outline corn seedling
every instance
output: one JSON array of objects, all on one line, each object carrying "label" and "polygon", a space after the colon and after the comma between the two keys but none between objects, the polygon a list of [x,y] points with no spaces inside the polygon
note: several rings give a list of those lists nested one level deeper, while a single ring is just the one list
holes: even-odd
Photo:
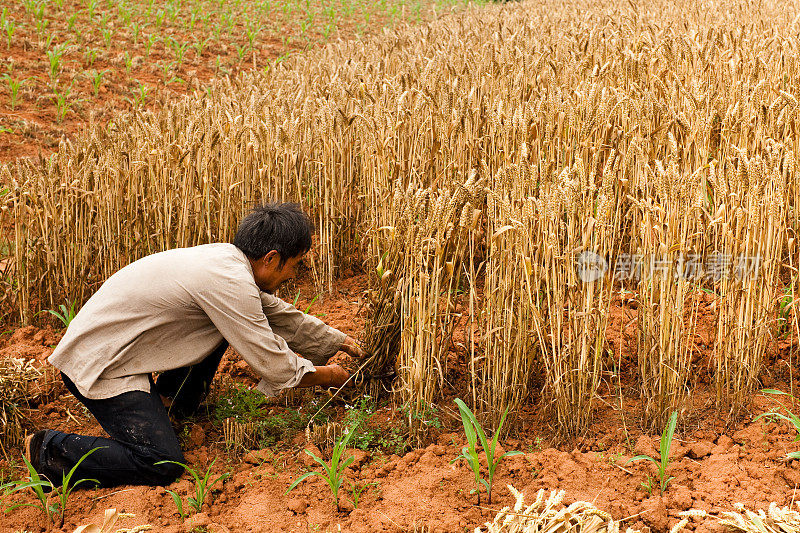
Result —
[{"label": "corn seedling", "polygon": [[78,101],[69,99],[72,89],[72,84],[60,91],[55,87],[53,88],[54,96],[52,99],[56,107],[56,118],[58,123],[63,122],[66,114]]},{"label": "corn seedling", "polygon": [[100,483],[95,479],[80,479],[73,483],[72,479],[77,469],[87,457],[101,448],[93,448],[83,455],[69,471],[62,474],[61,485],[56,485],[40,475],[24,455],[23,459],[29,474],[29,480],[16,485],[11,491],[15,492],[30,489],[35,493],[38,504],[15,504],[9,510],[21,507],[33,507],[41,510],[45,515],[48,521],[58,527],[63,526],[65,516],[70,495],[78,485],[86,483]]},{"label": "corn seedling", "polygon": [[193,47],[198,58],[201,57],[206,48],[212,39],[210,37],[205,39],[199,39],[192,44],[192,48]]},{"label": "corn seedling", "polygon": [[3,24],[3,29],[5,33],[6,37],[7,45],[7,49],[10,49],[12,40],[16,29],[16,23],[11,20],[6,20]]},{"label": "corn seedling", "polygon": [[18,79],[12,78],[10,74],[6,74],[2,77],[5,79],[9,89],[10,99],[10,106],[12,111],[14,110],[19,102],[19,91],[21,87],[27,80],[27,78],[23,79]]},{"label": "corn seedling", "polygon": [[[462,400],[456,398],[455,402],[458,407],[467,440],[467,445],[463,447],[460,455],[451,461],[452,463],[462,458],[472,469],[475,479],[475,483],[478,488],[478,504],[480,504],[480,484],[486,488],[488,503],[491,504],[493,482],[496,469],[503,458],[523,454],[518,451],[508,451],[498,457],[494,457],[499,436],[508,411],[504,412],[491,441],[488,440],[484,431],[472,412]],[[485,480],[480,474],[480,462],[478,456],[477,447],[478,441],[484,451],[487,467],[487,476]]]},{"label": "corn seedling", "polygon": [[251,48],[248,44],[240,45],[238,43],[234,43],[234,46],[236,50],[238,59],[239,59],[240,64],[244,59],[244,58],[247,53]]},{"label": "corn seedling", "polygon": [[377,487],[379,483],[375,482],[371,482],[369,483],[352,483],[352,485],[350,493],[354,508],[358,508],[359,503],[361,494],[366,490],[372,487]]},{"label": "corn seedling", "polygon": [[[786,412],[782,413],[775,410],[761,414],[754,418],[754,422],[762,418],[768,418],[785,420],[791,424],[796,432],[795,441],[800,440],[800,417],[794,413],[786,406],[781,403],[781,409]],[[796,402],[796,398],[785,392],[773,389],[764,389],[760,392],[767,394],[779,396],[788,396],[792,402]],[[800,450],[786,454],[788,458],[796,459],[800,459]]]},{"label": "corn seedling", "polygon": [[97,49],[91,48],[85,51],[84,55],[85,57],[86,65],[91,67],[96,60],[99,52]]},{"label": "corn seedling", "polygon": [[170,39],[169,42],[170,47],[173,51],[178,68],[182,65],[186,49],[189,45],[189,43],[181,43],[173,39]]},{"label": "corn seedling", "polygon": [[64,304],[60,304],[57,310],[52,309],[48,309],[45,311],[53,316],[66,328],[68,328],[71,322],[75,317],[77,313],[77,301],[74,301],[69,304],[69,308]]},{"label": "corn seedling", "polygon": [[[47,33],[48,37],[52,37],[53,34],[48,34],[48,29],[50,25],[50,20],[44,19],[46,20],[38,20],[36,23],[36,30],[40,43],[44,38]],[[50,43],[52,42],[52,38],[50,38],[45,41],[44,47],[48,48]]]},{"label": "corn seedling", "polygon": [[147,39],[147,41],[145,44],[145,51],[146,57],[149,57],[152,48],[155,43],[162,41],[160,37],[154,34],[150,34]]},{"label": "corn seedling", "polygon": [[138,45],[141,32],[144,27],[148,26],[148,24],[141,24],[137,21],[133,21],[130,25],[131,34],[135,45]]},{"label": "corn seedling", "polygon": [[54,86],[62,69],[62,56],[68,51],[70,47],[68,43],[63,43],[46,52],[49,62],[49,69],[50,81]]},{"label": "corn seedling", "polygon": [[114,35],[114,30],[110,28],[102,28],[101,31],[102,38],[107,50],[111,47],[111,42]]},{"label": "corn seedling", "polygon": [[[660,441],[660,460],[643,454],[634,457],[628,460],[628,463],[635,461],[644,460],[650,461],[658,466],[658,479],[660,486],[661,494],[664,493],[669,483],[674,478],[671,476],[667,476],[666,471],[670,462],[669,457],[670,449],[677,422],[677,412],[673,411],[663,432]],[[641,484],[647,489],[648,487],[652,492],[652,485],[648,477],[648,485]]]},{"label": "corn seedling", "polygon": [[254,48],[255,41],[258,35],[262,30],[263,26],[252,24],[254,25],[248,24],[245,30],[245,35],[247,39],[248,44],[250,49]]},{"label": "corn seedling", "polygon": [[96,97],[99,95],[99,91],[102,84],[103,76],[109,71],[105,70],[97,71],[99,70],[91,70],[89,74],[92,86],[92,91],[94,96]]},{"label": "corn seedling", "polygon": [[313,476],[318,476],[325,480],[331,491],[336,508],[340,513],[341,509],[339,502],[339,491],[345,478],[345,470],[354,460],[354,456],[343,457],[347,449],[347,445],[355,433],[357,426],[353,426],[348,429],[338,438],[334,444],[331,456],[331,461],[327,463],[308,449],[304,450],[306,453],[322,466],[323,472],[314,471],[306,473],[293,482],[289,487],[285,494],[287,494],[295,488],[306,479]]},{"label": "corn seedling", "polygon": [[[211,472],[216,459],[214,459],[204,474],[182,463],[174,461],[162,461],[155,463],[156,465],[170,463],[178,465],[184,468],[192,477],[194,481],[194,495],[187,498],[188,505],[197,513],[201,512],[202,507],[207,498],[213,486],[220,482],[224,482],[231,474],[226,472],[211,480],[212,475]],[[168,490],[182,518],[186,516],[184,512],[183,503],[180,496],[173,491]]]},{"label": "corn seedling", "polygon": [[67,30],[71,32],[74,30],[74,27],[78,17],[79,13],[75,12],[67,18]]},{"label": "corn seedling", "polygon": [[134,94],[133,99],[127,99],[133,107],[138,108],[144,106],[150,89],[142,82],[137,80],[138,86]]},{"label": "corn seedling", "polygon": [[175,68],[176,62],[175,64],[175,60],[170,62],[165,62],[160,65],[164,79],[167,79]]},{"label": "corn seedling", "polygon": [[130,75],[132,67],[132,58],[130,55],[130,53],[126,51],[123,56],[126,73],[126,74]]}]

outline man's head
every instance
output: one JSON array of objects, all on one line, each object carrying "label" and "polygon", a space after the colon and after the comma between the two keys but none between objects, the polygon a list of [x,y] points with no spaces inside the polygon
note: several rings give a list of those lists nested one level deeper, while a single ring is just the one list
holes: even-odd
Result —
[{"label": "man's head", "polygon": [[312,245],[312,226],[309,219],[301,210],[298,204],[284,203],[285,204],[271,203],[257,206],[241,221],[233,242],[250,260],[256,283],[262,291],[272,293],[285,281],[294,277],[297,267]]}]

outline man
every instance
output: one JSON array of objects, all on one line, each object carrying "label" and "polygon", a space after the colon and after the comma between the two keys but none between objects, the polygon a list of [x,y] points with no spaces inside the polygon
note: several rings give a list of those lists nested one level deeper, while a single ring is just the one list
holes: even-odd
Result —
[{"label": "man", "polygon": [[[182,418],[195,412],[204,397],[229,343],[262,379],[257,387],[270,397],[285,388],[314,386],[337,387],[344,385],[349,374],[337,364],[324,365],[328,358],[340,350],[358,358],[364,354],[353,339],[272,295],[282,283],[292,278],[311,245],[311,223],[296,204],[269,204],[256,207],[240,224],[233,244],[218,243],[157,253],[130,264],[110,277],[79,311],[48,361],[62,372],[65,387],[87,407],[111,438],[93,437],[48,430],[39,431],[25,439],[25,454],[37,470],[56,484],[89,450],[98,449],[81,462],[72,479],[97,479],[102,487],[123,484],[164,485],[182,475],[183,467],[167,461],[185,462],[168,414]],[[293,349],[309,358],[297,356]]]}]

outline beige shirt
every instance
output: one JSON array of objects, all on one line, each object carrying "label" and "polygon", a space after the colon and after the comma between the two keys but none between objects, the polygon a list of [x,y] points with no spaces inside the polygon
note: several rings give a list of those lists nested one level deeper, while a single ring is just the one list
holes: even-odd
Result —
[{"label": "beige shirt", "polygon": [[[150,391],[148,374],[193,365],[207,356],[225,339],[262,378],[258,388],[271,397],[282,389],[296,386],[306,373],[315,371],[314,364],[321,365],[341,347],[346,335],[272,295],[260,291],[255,283],[250,263],[244,253],[231,244],[220,243],[166,251],[145,257],[125,267],[110,277],[79,311],[48,361],[72,379],[81,394],[90,399],[109,398],[131,390]],[[305,354],[309,359],[298,357],[292,350]]]}]

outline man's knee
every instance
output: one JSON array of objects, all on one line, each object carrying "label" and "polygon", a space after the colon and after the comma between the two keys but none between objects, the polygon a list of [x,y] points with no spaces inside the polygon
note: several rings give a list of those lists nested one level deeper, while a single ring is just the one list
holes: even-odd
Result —
[{"label": "man's knee", "polygon": [[146,469],[150,484],[159,486],[171,484],[183,474],[185,468],[184,465],[185,459],[179,450],[175,452],[166,452],[155,453],[150,456],[147,461],[148,465]]},{"label": "man's knee", "polygon": [[182,463],[178,465],[178,462],[162,462],[157,464],[158,470],[156,473],[158,478],[158,485],[168,485],[181,477],[185,469]]}]

